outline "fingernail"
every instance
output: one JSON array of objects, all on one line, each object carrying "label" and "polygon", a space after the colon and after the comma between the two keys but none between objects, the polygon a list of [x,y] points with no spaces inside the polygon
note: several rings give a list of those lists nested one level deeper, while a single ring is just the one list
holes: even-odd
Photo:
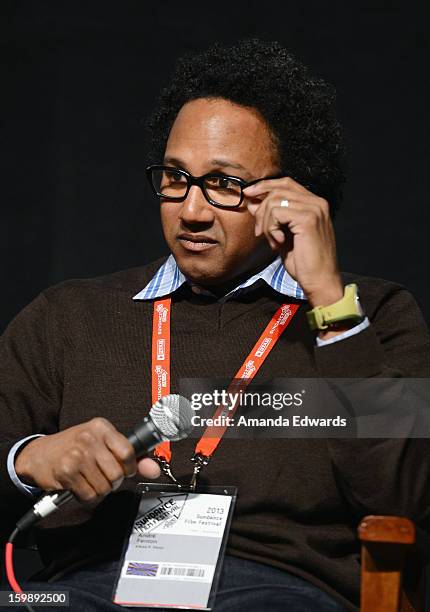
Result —
[{"label": "fingernail", "polygon": [[123,477],[120,477],[111,484],[112,488],[113,491],[117,490],[121,485],[123,481]]}]

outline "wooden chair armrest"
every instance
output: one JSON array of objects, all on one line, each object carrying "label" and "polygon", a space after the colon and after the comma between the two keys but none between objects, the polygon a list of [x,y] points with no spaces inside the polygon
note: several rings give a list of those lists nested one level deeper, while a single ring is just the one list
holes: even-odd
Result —
[{"label": "wooden chair armrest", "polygon": [[371,515],[363,518],[358,527],[358,533],[359,539],[363,542],[374,542],[398,544],[414,544],[416,540],[416,533],[415,524],[410,520],[404,517],[392,516],[375,516]]},{"label": "wooden chair armrest", "polygon": [[367,516],[360,523],[358,530],[358,536],[361,541],[361,612],[424,612],[424,568],[426,559],[430,558],[430,537],[420,529],[408,518],[393,516]]}]

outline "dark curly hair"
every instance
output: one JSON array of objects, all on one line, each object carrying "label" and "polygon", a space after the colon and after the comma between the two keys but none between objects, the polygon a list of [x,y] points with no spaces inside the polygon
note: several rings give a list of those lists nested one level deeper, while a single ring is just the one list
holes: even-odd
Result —
[{"label": "dark curly hair", "polygon": [[170,129],[181,107],[189,101],[200,98],[222,98],[243,106],[256,109],[266,121],[278,151],[282,173],[291,176],[329,201],[332,213],[337,209],[341,196],[341,190],[344,179],[343,165],[344,151],[342,132],[334,111],[335,89],[321,79],[310,76],[306,67],[277,42],[268,42],[256,39],[242,41],[232,46],[225,46],[217,43],[201,54],[185,56],[179,60],[169,86],[162,90],[156,110],[149,121],[150,139],[150,155],[153,163],[162,160]]}]

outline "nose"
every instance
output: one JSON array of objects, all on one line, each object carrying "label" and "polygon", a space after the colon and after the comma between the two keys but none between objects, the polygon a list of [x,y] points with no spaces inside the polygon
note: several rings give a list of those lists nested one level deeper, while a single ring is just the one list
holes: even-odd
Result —
[{"label": "nose", "polygon": [[215,216],[214,208],[206,200],[202,191],[197,185],[192,185],[187,196],[182,205],[179,217],[184,225],[192,226],[195,225],[204,225],[209,226],[213,223]]}]

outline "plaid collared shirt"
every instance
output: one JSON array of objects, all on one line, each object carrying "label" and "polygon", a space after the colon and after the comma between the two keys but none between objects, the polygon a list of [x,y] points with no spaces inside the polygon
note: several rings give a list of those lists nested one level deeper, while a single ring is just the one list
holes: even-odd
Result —
[{"label": "plaid collared shirt", "polygon": [[[226,301],[239,291],[252,286],[260,279],[264,280],[274,290],[281,294],[301,300],[306,299],[303,291],[299,285],[288,273],[283,265],[280,257],[278,257],[261,271],[251,277],[239,285],[224,296],[218,299],[221,301]],[[188,281],[179,269],[173,256],[171,254],[166,261],[159,269],[151,280],[133,299],[138,300],[145,300],[156,299],[171,294]],[[208,291],[200,288],[200,293],[212,294]]]}]

